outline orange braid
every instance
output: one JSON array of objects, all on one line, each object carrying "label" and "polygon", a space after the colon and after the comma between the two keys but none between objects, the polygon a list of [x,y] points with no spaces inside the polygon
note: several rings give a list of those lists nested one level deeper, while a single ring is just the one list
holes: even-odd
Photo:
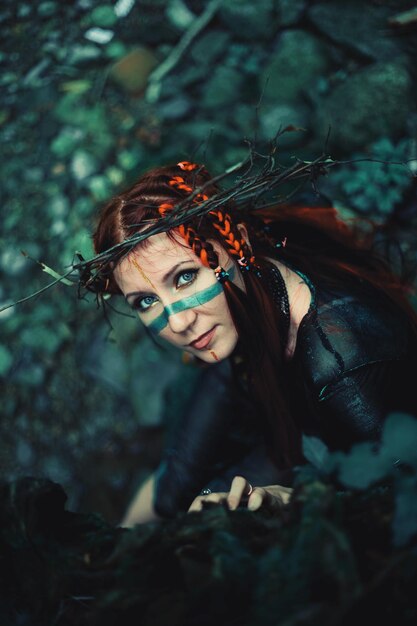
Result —
[{"label": "orange braid", "polygon": [[198,236],[194,228],[190,226],[186,226],[182,224],[178,228],[180,235],[184,238],[186,242],[193,251],[201,260],[204,266],[215,269],[219,266],[217,253],[214,250],[213,246],[202,236]]},{"label": "orange braid", "polygon": [[184,180],[181,176],[175,176],[169,181],[169,185],[175,187],[180,190],[186,191],[190,193],[193,191],[192,187],[186,184]]},{"label": "orange braid", "polygon": [[[180,176],[175,176],[169,181],[169,185],[183,191],[190,193],[192,193],[194,190],[190,185],[186,184],[184,179]],[[198,193],[193,199],[194,202],[199,203],[203,202],[208,200],[208,196],[202,193]]]},{"label": "orange braid", "polygon": [[[192,250],[201,260],[204,265],[213,269],[217,269],[219,265],[217,253],[214,250],[213,246],[203,237],[198,235],[192,226],[182,224],[178,226],[178,231]],[[192,187],[186,183],[183,177],[179,176],[174,176],[167,182],[170,186],[182,191],[189,193],[194,191]],[[159,214],[163,217],[166,213],[174,208],[174,205],[170,203],[163,203],[158,208]],[[197,168],[197,165],[185,161],[177,164],[182,169],[186,171],[191,171]],[[208,195],[199,192],[192,201],[199,203],[208,200]]]},{"label": "orange braid", "polygon": [[223,237],[228,247],[230,254],[237,257],[241,265],[247,266],[250,262],[254,263],[254,258],[251,254],[248,244],[246,242],[241,236],[237,228],[233,223],[232,219],[228,213],[224,214],[219,210],[208,212],[213,218],[213,226]]},{"label": "orange braid", "polygon": [[182,170],[187,171],[191,171],[198,168],[199,167],[198,165],[187,161],[185,161],[177,163],[177,166],[181,168]]},{"label": "orange braid", "polygon": [[[237,260],[241,267],[248,269],[250,264],[254,259],[247,243],[241,236],[237,228],[233,223],[232,219],[228,213],[223,213],[221,210],[209,211],[209,215],[213,218],[212,223],[213,227],[219,232],[225,241],[230,254],[237,258]],[[218,256],[213,247],[204,237],[198,235],[193,227],[182,224],[178,227],[178,231],[192,250],[201,260],[204,265],[215,270],[217,278],[223,280],[226,273],[219,267]],[[169,185],[181,191],[191,193],[195,190],[186,182],[182,176],[173,176],[168,182]],[[191,171],[199,167],[195,164],[185,161],[176,164],[185,171]],[[169,203],[163,203],[158,209],[161,216],[165,216],[166,212],[173,209],[173,205]],[[209,199],[207,195],[203,193],[198,193],[192,200],[199,204]]]},{"label": "orange braid", "polygon": [[164,217],[167,212],[173,209],[173,205],[169,203],[163,203],[158,207],[158,211],[161,216]]}]

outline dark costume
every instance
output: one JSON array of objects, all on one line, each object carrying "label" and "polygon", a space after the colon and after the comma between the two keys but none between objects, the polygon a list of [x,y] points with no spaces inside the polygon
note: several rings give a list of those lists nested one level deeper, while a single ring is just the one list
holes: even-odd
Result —
[{"label": "dark costume", "polygon": [[[299,326],[295,353],[287,366],[291,411],[301,431],[321,438],[330,449],[347,449],[356,442],[378,439],[385,416],[395,409],[417,415],[417,397],[413,385],[417,362],[417,340],[405,315],[378,293],[369,290],[357,295],[342,290],[330,291],[315,286],[315,296],[309,311]],[[254,405],[238,391],[232,392],[230,370],[225,362],[206,369],[173,445],[169,448],[157,473],[154,507],[157,513],[164,517],[172,516],[179,511],[186,510],[203,487],[207,486],[213,491],[228,491],[234,475],[243,475],[254,485],[288,484],[288,476],[278,469],[266,451],[261,428],[262,419]]]}]

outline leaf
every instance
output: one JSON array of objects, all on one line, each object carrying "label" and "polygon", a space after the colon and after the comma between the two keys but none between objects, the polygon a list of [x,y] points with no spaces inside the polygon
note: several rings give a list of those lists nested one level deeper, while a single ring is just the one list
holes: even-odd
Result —
[{"label": "leaf", "polygon": [[51,268],[45,265],[44,263],[40,262],[43,271],[50,275],[64,284],[68,286],[72,286],[75,284],[63,276],[61,275]]},{"label": "leaf", "polygon": [[324,470],[326,466],[329,459],[329,452],[327,447],[318,437],[310,436],[302,435],[302,445],[303,453],[306,459],[315,467],[320,470]]},{"label": "leaf", "polygon": [[114,36],[114,32],[112,30],[99,28],[97,27],[88,29],[83,36],[94,43],[103,44],[103,45],[111,41]]},{"label": "leaf", "polygon": [[363,183],[357,178],[352,177],[347,180],[346,181],[343,185],[343,187],[344,191],[348,194],[355,193],[362,190],[363,188]]},{"label": "leaf", "polygon": [[116,23],[118,19],[113,7],[109,4],[110,5],[102,5],[95,8],[91,13],[89,17],[90,18],[90,22],[96,26],[103,27],[111,27]]},{"label": "leaf", "polygon": [[86,92],[90,90],[92,84],[90,80],[82,79],[77,80],[67,81],[61,85],[61,90],[64,91],[73,93],[77,94],[81,94]]},{"label": "leaf", "polygon": [[395,503],[395,510],[393,522],[393,538],[395,546],[404,546],[417,532],[417,476],[406,476],[397,482],[398,488]]},{"label": "leaf", "polygon": [[48,266],[42,262],[32,258],[28,253],[21,249],[21,254],[27,258],[41,266],[42,270],[43,271],[50,275],[64,284],[68,286],[74,286],[75,284]]},{"label": "leaf", "polygon": [[340,458],[339,467],[339,477],[344,486],[361,489],[365,489],[383,478],[392,471],[392,463],[384,456],[376,453],[373,448],[374,444],[367,442],[363,442],[355,445],[349,453]]},{"label": "leaf", "polygon": [[85,179],[92,175],[97,169],[97,164],[94,158],[87,151],[79,149],[74,154],[71,163],[71,169],[72,173],[76,179],[80,181]]},{"label": "leaf", "polygon": [[24,345],[38,351],[51,355],[55,353],[61,345],[64,340],[68,338],[69,330],[64,324],[51,326],[39,325],[31,326],[23,330],[21,334],[21,340]]},{"label": "leaf", "polygon": [[6,375],[8,372],[10,368],[13,361],[13,357],[9,350],[8,350],[6,346],[0,345],[0,376]]},{"label": "leaf", "polygon": [[281,131],[280,130],[280,134],[283,134],[287,132],[300,132],[298,131],[306,132],[306,129],[301,127],[298,127],[294,125],[291,124],[287,126]]},{"label": "leaf", "polygon": [[381,454],[385,457],[392,463],[399,460],[417,467],[417,418],[405,413],[395,413],[388,416],[385,422],[382,438]]},{"label": "leaf", "polygon": [[80,142],[83,138],[83,132],[79,129],[71,127],[64,127],[61,131],[53,140],[51,143],[51,149],[53,153],[62,158],[63,157],[71,155],[76,147]]},{"label": "leaf", "polygon": [[389,24],[395,26],[403,26],[412,25],[417,23],[417,8],[415,7],[397,14],[389,18],[388,21]]}]

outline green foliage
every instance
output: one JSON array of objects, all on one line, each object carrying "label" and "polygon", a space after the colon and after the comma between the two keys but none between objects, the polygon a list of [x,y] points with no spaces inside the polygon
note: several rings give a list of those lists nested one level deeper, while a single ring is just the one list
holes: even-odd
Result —
[{"label": "green foliage", "polygon": [[6,346],[0,345],[0,376],[5,376],[8,372],[11,366],[13,359],[12,355]]},{"label": "green foliage", "polygon": [[[341,201],[360,212],[371,216],[375,214],[385,217],[390,214],[403,198],[405,193],[412,186],[412,176],[406,162],[411,158],[411,140],[403,139],[395,145],[387,138],[382,138],[370,146],[366,154],[359,153],[352,155],[352,162],[333,169],[328,185],[328,190],[334,201]],[[376,163],[369,163],[368,158],[375,159]]]},{"label": "green foliage", "polygon": [[319,469],[324,469],[328,460],[329,456],[329,452],[327,447],[319,438],[312,436],[307,436],[303,435],[302,437],[303,453],[306,459],[315,467]]},{"label": "green foliage", "polygon": [[[274,626],[278,624],[297,624],[335,626],[367,621],[371,615],[379,622],[394,621],[402,614],[401,625],[412,626],[417,616],[417,604],[414,591],[417,574],[416,530],[409,521],[416,518],[416,476],[405,476],[400,492],[398,481],[386,486],[341,491],[337,479],[320,471],[320,476],[303,473],[288,505],[283,510],[250,512],[242,507],[232,512],[222,505],[210,505],[201,513],[180,516],[172,521],[141,525],[130,531],[111,528],[95,516],[78,515],[64,511],[65,495],[60,487],[48,481],[28,479],[0,485],[0,546],[2,554],[0,577],[4,596],[1,613],[9,619],[23,611],[29,623],[53,623],[59,626],[75,623],[79,626],[109,626],[138,624],[138,615],[146,617],[144,624],[191,626],[199,622],[209,625],[234,623],[249,626]],[[394,541],[389,537],[394,529]]]},{"label": "green foliage", "polygon": [[322,476],[335,475],[345,488],[360,490],[370,489],[384,482],[393,482],[395,489],[395,509],[393,523],[393,536],[395,545],[403,546],[417,533],[417,453],[417,418],[406,414],[390,414],[385,423],[380,446],[369,442],[358,443],[347,453],[338,452],[330,453],[321,441],[313,437],[305,437],[303,445],[304,454]]}]

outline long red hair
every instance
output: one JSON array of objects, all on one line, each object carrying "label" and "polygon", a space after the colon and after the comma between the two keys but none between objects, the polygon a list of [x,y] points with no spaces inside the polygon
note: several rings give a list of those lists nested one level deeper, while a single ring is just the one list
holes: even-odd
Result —
[{"label": "long red hair", "polygon": [[[372,250],[373,232],[360,232],[356,227],[352,229],[339,219],[334,208],[279,206],[263,210],[239,212],[231,203],[222,208],[222,214],[228,216],[233,234],[226,238],[216,219],[209,215],[199,218],[188,231],[193,235],[189,240],[187,228],[183,227],[181,233],[197,255],[214,269],[216,263],[209,240],[215,240],[230,254],[243,254],[236,229],[237,223],[244,223],[248,230],[253,253],[261,269],[269,258],[276,258],[304,273],[314,284],[331,286],[350,285],[353,290],[364,291],[375,289],[386,297],[387,306],[391,304],[402,309],[417,329],[417,317],[406,297],[407,287]],[[229,281],[223,283],[226,299],[239,336],[237,351],[242,358],[247,380],[247,387],[259,409],[276,463],[281,468],[289,468],[302,461],[300,433],[290,412],[285,383],[286,373],[283,340],[279,332],[279,314],[270,294],[254,271],[243,271],[246,293]],[[174,165],[152,169],[127,190],[115,197],[103,207],[93,239],[96,253],[101,253],[131,237],[160,216],[159,207],[173,206],[186,198],[190,191],[205,185],[203,193],[210,197],[218,192],[218,186],[209,184],[210,174],[202,167],[186,169]],[[112,293],[121,293],[109,271],[106,291]],[[273,245],[285,237],[288,243],[278,248]],[[171,184],[180,177],[181,184]]]}]

